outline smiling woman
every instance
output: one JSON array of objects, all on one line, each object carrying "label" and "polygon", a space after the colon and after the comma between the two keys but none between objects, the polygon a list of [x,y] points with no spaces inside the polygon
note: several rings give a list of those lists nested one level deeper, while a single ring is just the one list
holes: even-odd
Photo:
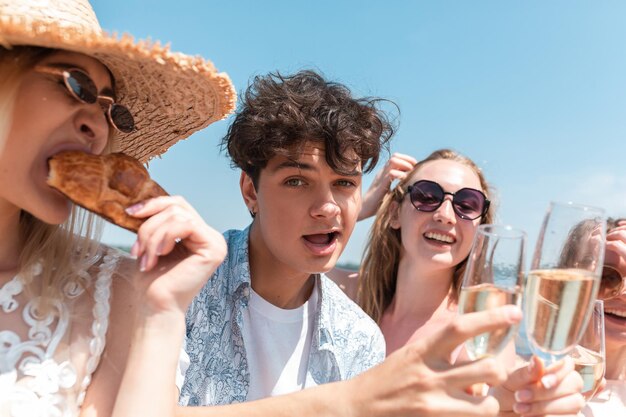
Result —
[{"label": "smiling woman", "polygon": [[[491,190],[481,171],[472,160],[452,150],[444,149],[434,152],[425,159],[416,163],[403,156],[394,156],[380,175],[401,178],[393,189],[388,189],[391,182],[378,178],[366,195],[366,199],[375,198],[377,202],[365,201],[364,207],[379,206],[358,276],[348,276],[342,271],[335,270],[330,275],[356,297],[365,311],[379,323],[387,344],[387,355],[426,338],[458,319],[457,306],[460,284],[474,237],[480,224],[493,223],[495,207],[490,201]],[[542,386],[536,385],[538,364],[533,360],[532,365],[511,371],[506,383],[494,387],[493,394],[499,400],[501,415],[533,413],[544,414],[549,410],[557,414],[576,414],[584,404],[579,393],[579,376],[574,372],[572,364],[561,363],[547,370],[545,376],[553,381]],[[460,344],[445,359],[452,363],[462,363],[470,359]],[[513,370],[514,351],[511,344],[505,353],[504,361]],[[358,292],[354,290],[354,281],[358,282]]]},{"label": "smiling woman", "polygon": [[612,272],[603,275],[601,285],[601,293],[605,298],[605,324],[607,357],[606,374],[606,379],[626,381],[626,219],[607,219],[607,245],[605,261],[605,268]]},{"label": "smiling woman", "polygon": [[[383,198],[373,226],[360,273],[359,286],[359,301],[364,310],[382,324],[385,311],[390,313],[394,298],[406,293],[398,288],[406,285],[419,287],[426,286],[432,291],[437,286],[436,297],[429,291],[428,296],[432,311],[424,311],[424,316],[409,326],[394,327],[393,335],[388,335],[388,353],[404,344],[434,310],[439,311],[432,319],[439,321],[438,316],[451,318],[450,302],[454,302],[458,294],[458,287],[477,225],[493,222],[495,207],[489,203],[490,188],[478,167],[469,159],[450,150],[438,150],[416,164],[399,184]],[[472,215],[466,216],[462,211],[465,206],[475,207]],[[421,278],[415,276],[414,271],[420,271]],[[407,287],[408,293],[414,293]]]},{"label": "smiling woman", "polygon": [[582,414],[586,417],[596,417],[612,415],[622,415],[626,406],[626,219],[608,219],[607,224],[605,267],[600,286],[600,296],[604,297],[605,342],[606,354],[605,371],[606,385],[603,390],[596,394],[587,405]]}]

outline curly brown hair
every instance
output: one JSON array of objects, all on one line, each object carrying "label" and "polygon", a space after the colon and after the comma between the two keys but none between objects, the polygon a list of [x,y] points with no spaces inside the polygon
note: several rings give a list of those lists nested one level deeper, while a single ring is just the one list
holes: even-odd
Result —
[{"label": "curly brown hair", "polygon": [[326,161],[333,170],[342,174],[352,173],[360,162],[363,172],[369,172],[375,167],[382,149],[387,147],[394,130],[383,111],[379,109],[379,103],[386,100],[375,98],[353,98],[349,89],[344,85],[326,80],[315,71],[304,70],[286,77],[278,72],[255,77],[241,98],[240,108],[221,143],[222,150],[227,150],[234,167],[238,167],[251,177],[256,187],[261,171],[274,156],[281,155],[290,158],[295,156],[303,146],[312,141],[324,144]]}]

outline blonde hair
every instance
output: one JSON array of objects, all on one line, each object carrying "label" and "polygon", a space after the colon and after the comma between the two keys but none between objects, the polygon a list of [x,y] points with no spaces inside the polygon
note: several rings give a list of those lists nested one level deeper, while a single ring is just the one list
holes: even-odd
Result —
[{"label": "blonde hair", "polygon": [[[422,167],[427,162],[439,160],[448,160],[458,162],[471,168],[477,175],[484,193],[490,200],[490,188],[478,166],[470,159],[452,150],[442,149],[432,153],[425,159],[417,163],[411,172],[393,189],[386,194],[377,212],[376,218],[371,229],[359,275],[358,301],[363,310],[373,318],[376,322],[380,322],[383,313],[390,304],[395,294],[397,275],[402,246],[400,230],[392,228],[390,224],[395,215],[391,205],[395,202],[401,204],[414,173]],[[465,269],[467,257],[462,262],[456,265],[451,285],[453,298],[456,299],[461,278]],[[487,213],[479,219],[481,224],[493,222],[495,211],[493,201]]]},{"label": "blonde hair", "polygon": [[32,66],[47,53],[41,48],[27,48],[25,47],[8,50],[0,46],[0,152],[2,152],[7,135],[10,127],[14,104],[20,81],[24,71]]},{"label": "blonde hair", "polygon": [[[48,225],[24,210],[20,214],[19,225],[20,239],[19,243],[21,250],[18,263],[20,277],[26,286],[33,282],[34,277],[38,274],[37,285],[29,286],[29,290],[40,288],[37,292],[41,297],[37,310],[39,314],[46,314],[49,310],[52,301],[59,299],[64,293],[73,292],[79,286],[84,286],[84,278],[80,272],[92,265],[99,246],[98,242],[102,227],[102,222],[91,214],[75,206],[68,220],[63,225]],[[24,74],[43,58],[53,52],[53,50],[35,47],[15,47],[10,50],[0,47],[0,153],[2,152],[10,127],[15,99]],[[34,267],[39,262],[43,267],[40,272]]]}]

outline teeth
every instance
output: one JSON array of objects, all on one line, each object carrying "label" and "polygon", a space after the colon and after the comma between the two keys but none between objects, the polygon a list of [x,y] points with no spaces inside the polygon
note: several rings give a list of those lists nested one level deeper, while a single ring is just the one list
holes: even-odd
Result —
[{"label": "teeth", "polygon": [[432,232],[427,232],[424,236],[430,239],[436,240],[447,243],[453,243],[454,239],[450,236]]},{"label": "teeth", "polygon": [[626,318],[626,311],[622,311],[611,309],[605,309],[605,313],[607,313],[621,317]]}]

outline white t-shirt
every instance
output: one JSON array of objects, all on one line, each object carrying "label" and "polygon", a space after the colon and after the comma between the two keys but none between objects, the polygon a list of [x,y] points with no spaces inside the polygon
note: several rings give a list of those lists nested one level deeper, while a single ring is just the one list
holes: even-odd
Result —
[{"label": "white t-shirt", "polygon": [[289,393],[305,388],[309,355],[318,301],[317,282],[307,303],[296,309],[282,309],[268,302],[250,288],[249,308],[243,311],[243,326],[242,331],[250,375],[250,384],[247,401]]}]

